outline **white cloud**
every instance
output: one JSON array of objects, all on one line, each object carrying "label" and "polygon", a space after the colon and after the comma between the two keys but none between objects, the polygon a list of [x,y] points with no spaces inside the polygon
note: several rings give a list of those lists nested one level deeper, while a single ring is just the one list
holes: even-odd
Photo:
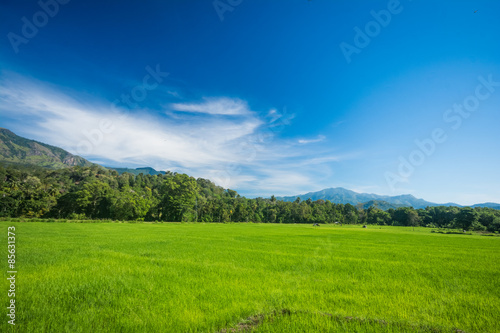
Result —
[{"label": "white cloud", "polygon": [[[111,105],[97,104],[93,106],[85,105],[68,96],[37,82],[23,79],[7,84],[4,80],[0,86],[0,99],[2,103],[2,114],[6,117],[19,119],[23,116],[31,118],[31,126],[22,130],[53,145],[60,146],[74,153],[92,157],[101,157],[120,162],[128,161],[137,164],[163,160],[165,166],[176,165],[182,167],[195,167],[237,160],[239,146],[246,136],[253,134],[263,123],[256,115],[247,110],[247,117],[235,119],[199,118],[193,116],[187,121],[178,121],[140,111],[133,114],[123,110],[115,110]],[[229,104],[230,110],[226,113],[234,113],[234,105],[240,105],[239,100],[231,104],[227,98],[220,103],[213,99],[210,105],[219,105],[219,113],[224,113],[221,106]]]},{"label": "white cloud", "polygon": [[180,98],[180,96],[178,92],[176,91],[172,91],[168,90],[167,93],[172,96],[178,98]]},{"label": "white cloud", "polygon": [[[250,109],[246,102],[238,99],[222,98],[207,98],[201,103],[178,103],[170,106],[177,111],[190,111],[177,118],[147,110],[135,110],[117,109],[106,102],[83,98],[80,94],[72,92],[63,93],[61,89],[42,82],[13,75],[0,77],[0,116],[14,126],[10,129],[24,136],[59,147],[94,161],[108,161],[106,165],[117,165],[133,167],[150,166],[158,170],[170,170],[210,179],[222,186],[236,189],[248,195],[281,195],[305,191],[313,186],[317,188],[320,179],[328,174],[329,164],[343,158],[336,156],[329,156],[324,152],[318,154],[300,145],[279,139],[280,131],[286,130],[286,126],[276,126],[280,121],[280,113],[274,110],[262,117]],[[325,140],[320,135],[316,140]]]},{"label": "white cloud", "polygon": [[201,113],[215,115],[249,115],[251,112],[248,107],[247,103],[241,100],[222,97],[223,98],[204,98],[204,102],[200,103],[174,103],[170,104],[170,108],[175,111],[186,112]]},{"label": "white cloud", "polygon": [[300,170],[275,169],[266,171],[263,178],[258,183],[251,187],[252,184],[248,184],[249,189],[256,194],[264,195],[268,196],[273,195],[281,196],[290,195],[307,191],[312,188],[317,188],[315,179],[312,178],[310,174],[305,173]]},{"label": "white cloud", "polygon": [[300,139],[299,138],[298,143],[303,144],[315,143],[323,141],[327,138],[326,137],[322,135],[317,135],[319,136],[315,139]]}]

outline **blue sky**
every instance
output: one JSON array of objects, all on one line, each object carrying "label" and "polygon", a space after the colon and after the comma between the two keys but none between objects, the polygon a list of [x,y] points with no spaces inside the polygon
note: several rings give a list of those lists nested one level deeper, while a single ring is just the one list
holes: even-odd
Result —
[{"label": "blue sky", "polygon": [[19,135],[52,144],[106,166],[153,167],[210,179],[247,196],[291,195],[340,186],[360,192],[394,195],[408,193],[430,201],[466,204],[500,200],[500,1],[354,1],[298,0],[278,1],[240,0],[200,1],[92,1],[70,0],[14,1],[0,1],[0,124]]}]

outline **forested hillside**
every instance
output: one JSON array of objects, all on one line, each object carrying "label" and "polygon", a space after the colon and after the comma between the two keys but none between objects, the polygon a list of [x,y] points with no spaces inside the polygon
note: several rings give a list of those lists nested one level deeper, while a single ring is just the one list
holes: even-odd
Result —
[{"label": "forested hillside", "polygon": [[196,179],[187,175],[168,172],[156,175],[133,175],[129,173],[118,174],[116,170],[108,170],[96,165],[89,167],[74,167],[57,170],[49,170],[41,167],[27,166],[0,165],[0,217],[29,217],[75,219],[104,219],[127,220],[164,221],[235,222],[299,223],[334,223],[391,225],[412,226],[429,226],[496,231],[500,231],[500,211],[489,208],[432,207],[417,210],[409,207],[403,207],[384,211],[375,207],[365,209],[348,204],[338,204],[323,200],[311,200],[301,201],[299,197],[293,202],[278,201],[275,197],[250,199],[242,197],[235,191],[217,186],[211,181],[200,178]]},{"label": "forested hillside", "polygon": [[0,161],[5,162],[29,164],[54,169],[64,168],[72,166],[91,166],[94,164],[79,156],[74,155],[60,148],[18,136],[9,130],[4,128],[0,128]]}]

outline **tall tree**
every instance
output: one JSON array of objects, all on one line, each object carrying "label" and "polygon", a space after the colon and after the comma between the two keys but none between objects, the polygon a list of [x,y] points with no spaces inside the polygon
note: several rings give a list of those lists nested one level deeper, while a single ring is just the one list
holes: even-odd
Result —
[{"label": "tall tree", "polygon": [[174,176],[166,178],[162,187],[161,186],[160,195],[162,196],[161,205],[162,220],[171,221],[183,221],[184,214],[188,211],[193,210],[194,208],[198,191],[198,186],[195,179],[185,174],[175,174]]},{"label": "tall tree", "polygon": [[473,208],[469,207],[465,207],[460,210],[456,217],[456,221],[457,225],[458,226],[464,230],[469,230],[474,223],[478,221],[478,214]]}]

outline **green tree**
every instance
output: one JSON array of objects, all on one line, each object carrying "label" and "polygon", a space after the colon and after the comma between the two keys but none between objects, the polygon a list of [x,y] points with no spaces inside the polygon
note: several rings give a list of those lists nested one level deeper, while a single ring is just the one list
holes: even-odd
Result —
[{"label": "green tree", "polygon": [[420,218],[418,214],[414,209],[411,209],[407,211],[407,219],[408,225],[413,227],[413,231],[414,229],[414,227],[419,225]]},{"label": "green tree", "polygon": [[184,214],[188,211],[194,209],[196,198],[198,191],[198,186],[195,179],[185,174],[175,174],[174,176],[166,178],[162,187],[161,186],[160,194],[162,198],[160,203],[161,219],[168,221],[183,221]]},{"label": "green tree", "polygon": [[373,224],[384,225],[388,224],[391,218],[390,214],[378,208],[374,207],[370,207],[367,211],[367,223],[369,224]]},{"label": "green tree", "polygon": [[411,207],[400,207],[395,210],[393,214],[393,222],[397,225],[410,226],[414,227],[420,225],[420,218],[416,210]]},{"label": "green tree", "polygon": [[83,184],[83,188],[75,193],[75,202],[77,206],[77,210],[80,211],[90,218],[109,218],[110,214],[111,198],[111,193],[112,191],[109,185],[100,181],[91,181],[93,182]]},{"label": "green tree", "polygon": [[472,225],[478,221],[478,213],[473,208],[469,207],[464,207],[463,209],[462,207],[456,217],[456,224],[465,231],[470,229]]},{"label": "green tree", "polygon": [[343,222],[347,224],[355,224],[358,222],[359,214],[359,213],[356,208],[352,205],[348,203],[344,206],[343,214],[344,216],[344,220]]}]

